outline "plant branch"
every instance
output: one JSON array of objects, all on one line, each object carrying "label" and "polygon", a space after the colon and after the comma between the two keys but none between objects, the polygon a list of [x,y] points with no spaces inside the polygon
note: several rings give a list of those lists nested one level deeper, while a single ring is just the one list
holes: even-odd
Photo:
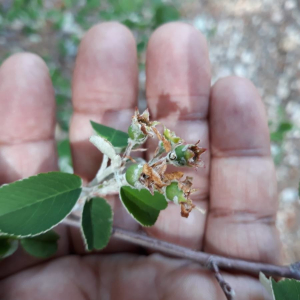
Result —
[{"label": "plant branch", "polygon": [[[295,263],[289,266],[281,266],[243,260],[239,259],[229,258],[207,253],[193,250],[160,240],[149,237],[142,233],[128,231],[123,229],[114,227],[112,234],[113,237],[150,249],[163,252],[163,253],[174,256],[191,260],[200,264],[204,267],[214,271],[213,266],[216,265],[219,269],[223,270],[239,272],[256,276],[261,272],[268,276],[291,278],[300,280],[300,263]],[[73,220],[68,218],[62,222],[71,226],[80,227],[80,222],[77,220]]]},{"label": "plant branch", "polygon": [[214,272],[216,278],[226,297],[226,299],[231,300],[233,300],[235,296],[235,293],[231,286],[226,282],[220,272],[219,267],[215,264],[217,263],[213,262],[211,264],[211,268]]}]

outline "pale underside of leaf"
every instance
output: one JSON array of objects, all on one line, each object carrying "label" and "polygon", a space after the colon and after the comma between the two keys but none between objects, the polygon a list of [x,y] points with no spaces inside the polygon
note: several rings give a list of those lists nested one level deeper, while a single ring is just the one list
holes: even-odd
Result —
[{"label": "pale underside of leaf", "polygon": [[128,141],[129,135],[126,133],[104,125],[91,121],[91,124],[96,133],[104,138],[109,141],[119,154],[124,148],[125,149],[128,143]]},{"label": "pale underside of leaf", "polygon": [[272,284],[271,280],[266,277],[261,271],[259,274],[259,279],[261,283],[266,289],[270,295],[271,295],[273,299],[275,299],[274,296],[273,291]]},{"label": "pale underside of leaf", "polygon": [[90,142],[96,147],[105,155],[106,155],[112,160],[115,158],[116,154],[115,150],[111,143],[105,139],[100,136],[94,135],[90,137]]}]

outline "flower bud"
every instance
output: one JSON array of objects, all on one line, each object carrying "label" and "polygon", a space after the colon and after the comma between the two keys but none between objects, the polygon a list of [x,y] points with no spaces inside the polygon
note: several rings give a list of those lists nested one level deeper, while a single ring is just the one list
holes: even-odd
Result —
[{"label": "flower bud", "polygon": [[174,181],[169,185],[166,187],[166,191],[165,193],[168,200],[172,201],[177,204],[188,201],[187,200],[187,198],[186,198],[184,193],[182,189],[179,188],[178,184],[179,183]]},{"label": "flower bud", "polygon": [[176,136],[175,132],[173,132],[167,128],[165,126],[164,131],[164,137],[173,144],[175,144],[182,143],[183,141],[180,137]]},{"label": "flower bud", "polygon": [[140,177],[143,170],[143,165],[138,164],[134,164],[130,166],[129,166],[127,170],[126,171],[125,177],[127,182],[132,186],[135,187],[138,182]]}]

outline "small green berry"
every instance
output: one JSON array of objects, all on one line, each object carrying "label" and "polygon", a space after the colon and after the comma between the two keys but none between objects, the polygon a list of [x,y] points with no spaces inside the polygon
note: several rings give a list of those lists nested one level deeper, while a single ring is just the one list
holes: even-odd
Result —
[{"label": "small green berry", "polygon": [[135,125],[131,124],[128,129],[128,134],[130,138],[131,139],[135,141],[141,141],[145,139],[146,137],[147,136],[143,133],[138,125]]},{"label": "small green berry", "polygon": [[170,161],[176,166],[187,166],[190,158],[194,157],[194,153],[188,149],[189,145],[178,145],[171,153],[170,151],[169,157]]},{"label": "small green berry", "polygon": [[198,147],[197,144],[193,145],[194,144],[189,144],[185,145],[180,145],[175,148],[172,152],[170,152],[168,156],[169,162],[176,166],[183,166],[196,167],[201,166],[201,161],[200,156],[203,152],[207,151],[205,150],[207,149]]},{"label": "small green berry", "polygon": [[179,188],[178,183],[179,182],[173,182],[168,186],[166,188],[166,197],[167,199],[176,203],[186,202],[187,200],[185,196],[183,191]]},{"label": "small green berry", "polygon": [[135,164],[132,165],[127,168],[125,176],[127,182],[132,186],[136,186],[134,185],[138,182],[138,178],[139,179],[143,169],[143,165]]}]

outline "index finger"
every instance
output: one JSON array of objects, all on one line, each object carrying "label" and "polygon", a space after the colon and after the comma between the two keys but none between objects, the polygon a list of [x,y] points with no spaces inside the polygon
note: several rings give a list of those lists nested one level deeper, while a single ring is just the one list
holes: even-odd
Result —
[{"label": "index finger", "polygon": [[137,103],[137,95],[138,89],[136,53],[135,41],[130,31],[124,26],[120,24],[111,22],[96,25],[88,31],[80,45],[73,77],[72,86],[74,113],[71,120],[70,135],[74,167],[74,171],[86,180],[91,180],[95,175],[99,167],[101,159],[100,153],[88,140],[93,131],[89,121],[92,120],[124,131],[124,127],[127,128],[130,122],[133,110]]}]

